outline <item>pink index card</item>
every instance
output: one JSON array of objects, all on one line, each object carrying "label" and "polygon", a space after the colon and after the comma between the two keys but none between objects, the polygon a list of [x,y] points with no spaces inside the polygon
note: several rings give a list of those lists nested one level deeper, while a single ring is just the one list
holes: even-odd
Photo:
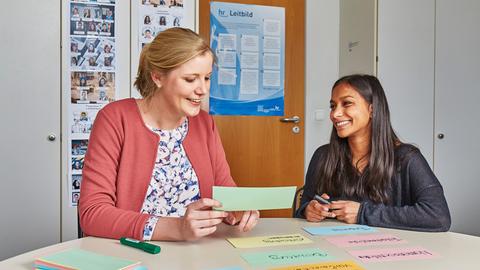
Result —
[{"label": "pink index card", "polygon": [[425,249],[421,247],[409,247],[407,248],[391,248],[381,249],[359,250],[349,251],[353,256],[365,263],[372,262],[394,261],[403,260],[428,259],[440,257],[438,255]]},{"label": "pink index card", "polygon": [[345,236],[329,237],[325,239],[335,245],[339,247],[349,247],[364,246],[387,245],[405,243],[407,242],[395,236],[388,234],[368,234],[366,235],[351,235]]}]

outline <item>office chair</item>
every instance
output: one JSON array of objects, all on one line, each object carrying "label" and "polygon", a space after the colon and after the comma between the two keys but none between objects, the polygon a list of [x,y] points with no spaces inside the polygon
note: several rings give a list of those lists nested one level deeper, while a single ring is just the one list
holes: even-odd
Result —
[{"label": "office chair", "polygon": [[81,228],[80,221],[80,219],[78,211],[78,205],[77,207],[77,235],[78,239],[83,238],[83,232]]},{"label": "office chair", "polygon": [[295,217],[295,213],[298,208],[299,206],[300,208],[300,202],[303,195],[304,187],[303,185],[302,187],[298,189],[295,193],[294,199],[292,207],[292,217]]}]

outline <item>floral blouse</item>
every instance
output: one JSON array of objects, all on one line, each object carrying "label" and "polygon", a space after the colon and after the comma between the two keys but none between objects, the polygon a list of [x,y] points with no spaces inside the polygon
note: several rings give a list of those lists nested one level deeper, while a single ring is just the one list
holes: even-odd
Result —
[{"label": "floral blouse", "polygon": [[172,130],[163,130],[151,128],[152,131],[160,135],[160,139],[157,152],[157,156],[154,167],[151,179],[142,208],[141,212],[151,214],[144,228],[143,240],[151,240],[152,235],[159,217],[180,217],[184,215],[186,210],[186,206],[200,198],[198,179],[196,174],[187,156],[182,143],[188,132],[188,118],[180,126]]}]

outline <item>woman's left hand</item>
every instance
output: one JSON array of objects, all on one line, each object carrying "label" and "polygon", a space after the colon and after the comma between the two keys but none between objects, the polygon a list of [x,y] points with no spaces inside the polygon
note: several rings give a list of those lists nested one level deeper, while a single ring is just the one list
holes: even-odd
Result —
[{"label": "woman's left hand", "polygon": [[336,215],[336,219],[337,219],[344,222],[349,224],[353,224],[357,223],[357,219],[358,213],[360,207],[360,203],[352,201],[345,201],[341,200],[339,201],[333,201],[330,206],[330,209],[332,209],[332,212]]},{"label": "woman's left hand", "polygon": [[260,216],[259,211],[257,210],[251,210],[249,211],[236,211],[228,212],[228,216],[224,219],[225,223],[232,225],[236,225],[239,231],[241,231],[245,232],[249,231],[255,227],[257,223]]}]

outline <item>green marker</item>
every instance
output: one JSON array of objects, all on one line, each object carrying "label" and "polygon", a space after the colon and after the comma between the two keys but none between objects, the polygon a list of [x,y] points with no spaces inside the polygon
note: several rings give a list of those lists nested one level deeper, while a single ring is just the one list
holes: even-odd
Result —
[{"label": "green marker", "polygon": [[145,242],[139,241],[134,239],[122,237],[121,239],[120,237],[120,242],[121,244],[129,246],[140,249],[147,252],[152,254],[156,254],[160,253],[161,249],[160,246],[159,246]]}]

